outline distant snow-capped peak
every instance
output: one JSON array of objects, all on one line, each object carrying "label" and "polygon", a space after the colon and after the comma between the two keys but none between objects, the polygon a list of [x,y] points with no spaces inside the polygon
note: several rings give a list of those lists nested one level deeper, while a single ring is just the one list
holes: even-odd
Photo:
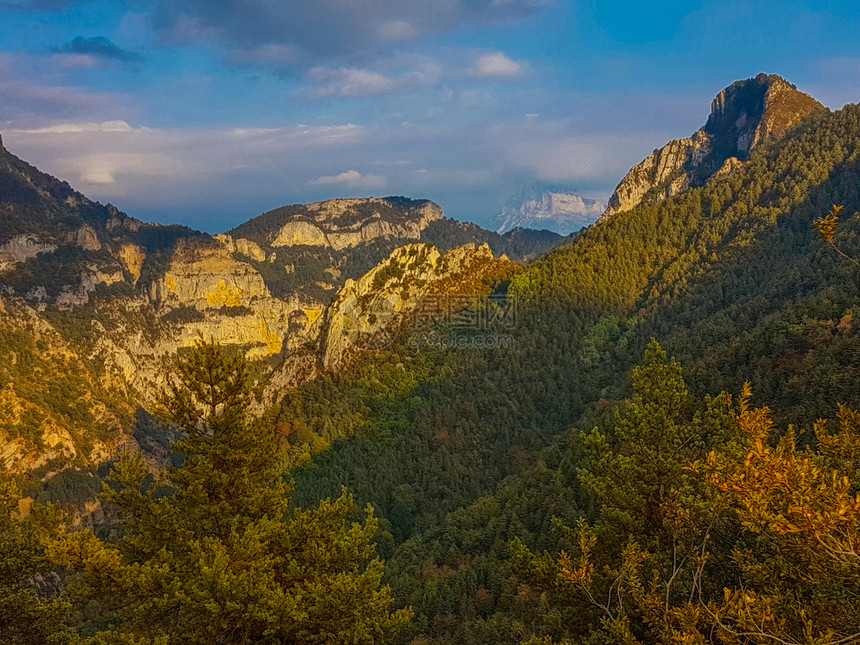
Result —
[{"label": "distant snow-capped peak", "polygon": [[606,204],[598,200],[586,198],[568,189],[538,184],[523,185],[506,203],[502,211],[494,220],[498,232],[501,233],[518,227],[549,230],[565,235],[575,232],[595,222],[605,210]]}]

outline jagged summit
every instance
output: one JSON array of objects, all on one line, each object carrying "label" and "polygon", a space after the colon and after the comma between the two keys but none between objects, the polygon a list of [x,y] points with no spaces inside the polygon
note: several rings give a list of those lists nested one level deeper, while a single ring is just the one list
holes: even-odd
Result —
[{"label": "jagged summit", "polygon": [[619,184],[609,201],[604,217],[628,210],[641,203],[656,202],[707,182],[711,177],[730,173],[742,165],[753,149],[762,144],[781,139],[812,113],[826,108],[811,96],[802,92],[780,76],[761,73],[753,78],[737,81],[719,92],[712,102],[711,111],[706,124],[689,138],[670,141],[633,168]]}]

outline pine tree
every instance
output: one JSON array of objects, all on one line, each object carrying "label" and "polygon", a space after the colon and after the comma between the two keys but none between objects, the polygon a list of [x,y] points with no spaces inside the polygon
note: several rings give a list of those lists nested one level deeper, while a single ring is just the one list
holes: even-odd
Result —
[{"label": "pine tree", "polygon": [[[61,635],[68,617],[66,603],[57,597],[58,590],[52,584],[54,576],[47,569],[47,562],[37,540],[37,533],[33,521],[19,519],[19,489],[13,484],[4,481],[0,486],[0,643],[7,645],[44,645],[52,635]],[[44,508],[42,514],[53,514],[51,508]]]},{"label": "pine tree", "polygon": [[247,411],[250,395],[243,357],[229,355],[215,342],[198,342],[196,350],[178,359],[177,372],[161,398],[161,416],[185,434],[173,447],[185,459],[181,466],[167,470],[162,482],[154,480],[141,455],[124,455],[114,469],[104,499],[118,510],[123,537],[111,544],[86,531],[54,540],[49,549],[56,562],[79,572],[70,592],[87,618],[81,632],[84,642],[166,645],[256,643],[272,644],[385,643],[411,619],[409,610],[392,611],[389,589],[381,586],[382,563],[373,557],[377,522],[368,506],[364,523],[348,523],[355,504],[347,493],[312,510],[291,509],[274,426],[251,419]]}]

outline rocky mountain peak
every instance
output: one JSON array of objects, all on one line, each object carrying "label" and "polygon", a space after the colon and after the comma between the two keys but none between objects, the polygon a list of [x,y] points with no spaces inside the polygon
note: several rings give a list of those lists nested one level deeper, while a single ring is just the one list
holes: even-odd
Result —
[{"label": "rocky mountain peak", "polygon": [[402,197],[392,197],[380,198],[363,198],[335,199],[304,205],[286,206],[266,213],[230,231],[231,236],[248,238],[261,244],[276,247],[308,246],[327,247],[339,250],[364,244],[380,238],[389,239],[400,238],[417,240],[430,223],[444,218],[441,206],[429,200],[415,200]]},{"label": "rocky mountain peak", "polygon": [[778,75],[768,75],[761,73],[756,77],[736,82],[719,92],[712,102],[710,115],[703,129],[712,139],[714,148],[733,156],[745,156],[758,144],[781,138],[811,112],[824,107],[809,95],[798,91],[796,87]]},{"label": "rocky mountain peak", "polygon": [[711,103],[711,111],[706,124],[689,138],[670,141],[633,168],[619,184],[609,201],[604,217],[628,210],[641,203],[657,202],[694,187],[700,186],[715,176],[723,176],[740,168],[753,149],[762,144],[780,140],[812,113],[826,108],[811,96],[802,92],[780,76],[761,73],[752,78],[737,81],[719,92]]}]

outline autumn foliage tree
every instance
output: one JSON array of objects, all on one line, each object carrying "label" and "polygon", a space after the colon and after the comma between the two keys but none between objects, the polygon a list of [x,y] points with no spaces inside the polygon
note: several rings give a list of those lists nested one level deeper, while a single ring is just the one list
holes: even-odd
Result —
[{"label": "autumn foliage tree", "polygon": [[[678,367],[653,343],[634,376],[635,395],[609,438],[601,437],[600,456],[582,471],[583,484],[600,498],[599,515],[590,523],[583,517],[575,527],[556,526],[567,546],[558,557],[532,553],[519,541],[512,545],[522,576],[545,579],[555,594],[594,616],[594,638],[603,643],[778,643],[784,645],[845,645],[860,641],[860,621],[856,609],[860,600],[860,414],[842,406],[834,422],[819,421],[813,428],[815,440],[800,448],[795,428],[778,431],[767,408],[753,408],[748,383],[736,401],[728,395],[705,401],[705,414],[695,412],[695,404],[681,414],[686,393]],[[664,427],[665,439],[646,432]],[[725,435],[727,421],[733,433]]]}]

